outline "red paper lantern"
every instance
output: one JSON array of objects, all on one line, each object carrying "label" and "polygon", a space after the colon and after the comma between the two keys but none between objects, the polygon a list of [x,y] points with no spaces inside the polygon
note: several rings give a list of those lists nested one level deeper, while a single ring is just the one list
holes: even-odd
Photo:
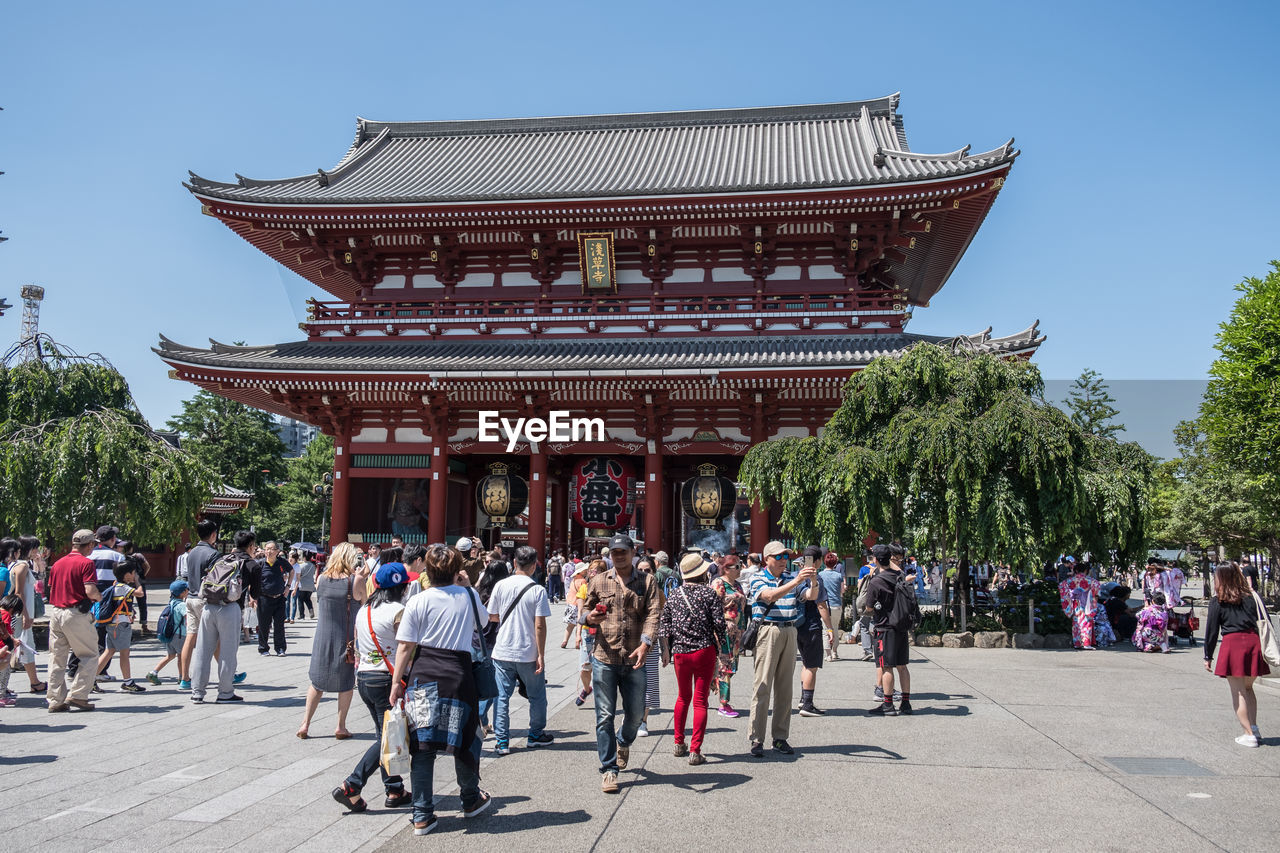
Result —
[{"label": "red paper lantern", "polygon": [[635,505],[635,472],[629,461],[619,458],[599,456],[581,459],[574,469],[570,492],[570,512],[573,519],[589,530],[611,531],[628,527]]}]

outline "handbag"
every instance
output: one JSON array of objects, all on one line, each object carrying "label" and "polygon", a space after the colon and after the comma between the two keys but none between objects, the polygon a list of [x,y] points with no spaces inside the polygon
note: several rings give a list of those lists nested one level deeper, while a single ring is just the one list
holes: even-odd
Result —
[{"label": "handbag", "polygon": [[410,774],[411,764],[408,721],[402,701],[384,713],[379,764],[388,776],[406,776]]},{"label": "handbag", "polygon": [[480,639],[481,659],[472,661],[472,672],[476,687],[478,698],[483,701],[496,698],[498,694],[494,665],[490,657],[474,595],[468,589],[467,594],[470,601],[477,629]]},{"label": "handbag", "polygon": [[1263,601],[1256,591],[1251,591],[1257,610],[1258,618],[1255,623],[1259,635],[1262,655],[1267,664],[1280,670],[1280,646]]},{"label": "handbag", "polygon": [[353,620],[350,619],[350,608],[353,597],[353,580],[349,575],[348,580],[346,598],[346,614],[345,625],[352,625],[352,634],[349,636],[344,649],[344,662],[349,665],[355,665],[357,662],[357,655],[354,642],[354,629]]},{"label": "handbag", "polygon": [[754,652],[758,639],[758,633],[761,625],[773,607],[773,603],[769,603],[766,608],[761,617],[752,619],[742,633],[740,640],[742,649]]}]

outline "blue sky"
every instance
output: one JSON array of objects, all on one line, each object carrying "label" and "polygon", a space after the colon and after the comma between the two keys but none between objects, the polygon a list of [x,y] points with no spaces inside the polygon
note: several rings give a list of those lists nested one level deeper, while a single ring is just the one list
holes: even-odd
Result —
[{"label": "blue sky", "polygon": [[[407,3],[15,3],[5,10],[0,43],[0,231],[0,295],[15,303],[22,283],[46,286],[41,328],[81,352],[101,351],[125,373],[146,416],[160,424],[194,389],[167,379],[165,366],[149,350],[160,332],[188,344],[213,339],[268,343],[297,338],[302,303],[311,290],[200,210],[180,184],[189,169],[213,179],[288,177],[335,164],[351,142],[356,119],[452,119],[769,105],[872,98],[900,90],[909,141],[916,151],[986,150],[1014,136],[1023,152],[993,212],[948,284],[928,309],[917,310],[910,330],[923,333],[1014,332],[1039,319],[1049,339],[1036,358],[1047,378],[1071,378],[1088,366],[1110,379],[1204,379],[1218,323],[1230,312],[1234,284],[1280,256],[1280,176],[1274,155],[1280,138],[1280,77],[1273,58],[1280,14],[1271,3],[866,3]],[[0,343],[17,339],[19,310],[0,318]]]}]

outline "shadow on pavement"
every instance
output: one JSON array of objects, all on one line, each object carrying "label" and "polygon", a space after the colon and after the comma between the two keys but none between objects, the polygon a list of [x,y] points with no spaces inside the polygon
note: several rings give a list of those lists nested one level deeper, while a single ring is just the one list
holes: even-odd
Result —
[{"label": "shadow on pavement", "polygon": [[22,724],[18,725],[6,725],[1,727],[5,733],[11,733],[38,732],[41,733],[60,733],[78,730],[85,728],[87,726],[81,724],[71,725],[51,725],[47,726],[35,725]]},{"label": "shadow on pavement", "polygon": [[905,760],[904,756],[894,751],[878,746],[851,744],[832,744],[816,746],[802,746],[796,747],[797,756],[812,754],[840,755],[855,758],[867,758],[898,761]]},{"label": "shadow on pavement", "polygon": [[34,755],[18,756],[10,757],[0,756],[0,766],[12,766],[26,764],[44,764],[51,763],[58,760],[58,756],[43,754],[38,754]]},{"label": "shadow on pavement", "polygon": [[592,818],[585,810],[561,811],[540,810],[529,812],[504,814],[502,810],[505,806],[530,799],[526,797],[495,797],[494,804],[495,811],[484,817],[474,824],[467,822],[465,835],[481,835],[504,834],[549,827],[564,826],[587,823]]},{"label": "shadow on pavement", "polygon": [[[744,774],[718,772],[713,769],[708,772],[662,773],[646,767],[639,767],[625,773],[633,773],[639,779],[633,784],[656,785],[665,785],[702,793],[736,787],[750,781],[753,777]],[[711,769],[715,762],[711,760],[706,766]],[[625,782],[625,776],[620,776],[620,780]]]}]

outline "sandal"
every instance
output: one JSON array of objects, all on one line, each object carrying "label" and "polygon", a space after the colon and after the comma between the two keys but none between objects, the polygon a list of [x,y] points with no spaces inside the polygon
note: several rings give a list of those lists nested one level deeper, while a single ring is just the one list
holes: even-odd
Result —
[{"label": "sandal", "polygon": [[30,694],[47,694],[48,684],[47,682],[40,682],[36,685],[33,685],[30,690]]},{"label": "sandal", "polygon": [[350,739],[353,735],[349,732],[335,732],[334,737],[337,740],[343,740]]},{"label": "sandal", "polygon": [[309,738],[309,732],[305,730],[300,730],[296,733],[296,737],[304,740]]},{"label": "sandal", "polygon": [[332,796],[335,801],[344,806],[352,813],[364,812],[367,808],[367,803],[355,790],[349,788],[345,781],[342,786],[335,788],[332,792]]}]

